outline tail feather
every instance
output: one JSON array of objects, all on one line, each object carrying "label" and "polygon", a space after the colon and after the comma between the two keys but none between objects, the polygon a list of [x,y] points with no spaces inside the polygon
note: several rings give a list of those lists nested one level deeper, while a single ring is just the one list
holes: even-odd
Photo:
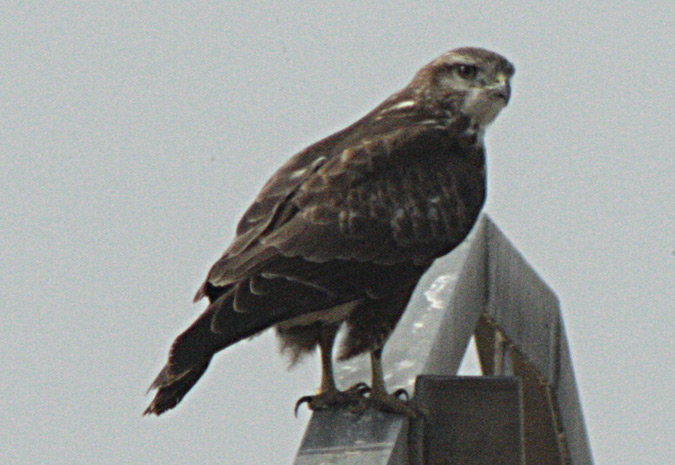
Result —
[{"label": "tail feather", "polygon": [[206,362],[175,375],[171,373],[171,366],[167,364],[148,390],[159,389],[152,402],[144,412],[143,415],[154,414],[158,416],[177,405],[192,387],[201,377],[210,363]]},{"label": "tail feather", "polygon": [[150,387],[148,391],[157,390],[155,397],[144,413],[144,415],[153,414],[159,415],[177,405],[205,372],[214,354],[237,341],[233,334],[222,334],[214,333],[211,329],[213,316],[218,309],[232,305],[232,297],[228,294],[212,303],[189,328],[176,338],[171,348],[168,361]]},{"label": "tail feather", "polygon": [[176,338],[171,348],[168,362],[151,385],[149,391],[157,389],[155,397],[143,415],[154,414],[159,415],[177,405],[205,372],[214,354],[241,340],[254,335],[285,318],[284,310],[254,311],[244,313],[236,312],[233,307],[234,295],[234,287],[215,300],[189,328]]}]

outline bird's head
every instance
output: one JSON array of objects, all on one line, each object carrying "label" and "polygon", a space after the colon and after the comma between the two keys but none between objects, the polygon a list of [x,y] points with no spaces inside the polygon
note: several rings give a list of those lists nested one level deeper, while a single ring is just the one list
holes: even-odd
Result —
[{"label": "bird's head", "polygon": [[450,51],[439,57],[421,69],[416,75],[411,84],[427,108],[432,108],[446,115],[449,120],[461,116],[468,117],[475,129],[481,131],[495,119],[498,114],[507,104],[510,98],[510,79],[515,71],[514,66],[503,56],[484,49],[465,47]]}]

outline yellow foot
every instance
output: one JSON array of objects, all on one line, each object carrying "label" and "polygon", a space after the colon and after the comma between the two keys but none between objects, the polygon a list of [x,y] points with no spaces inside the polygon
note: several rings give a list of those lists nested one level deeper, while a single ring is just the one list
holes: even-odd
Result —
[{"label": "yellow foot", "polygon": [[358,407],[361,412],[369,408],[384,412],[400,414],[404,415],[410,418],[427,417],[427,411],[423,409],[411,402],[408,392],[404,389],[398,389],[392,394],[379,390],[374,391],[365,386],[361,391],[369,394]]},{"label": "yellow foot", "polygon": [[359,383],[345,391],[340,391],[336,389],[329,390],[313,396],[302,396],[296,403],[294,413],[297,417],[297,412],[300,406],[306,403],[309,409],[314,410],[320,410],[332,407],[336,407],[349,406],[352,410],[359,411],[364,409],[362,403],[367,399],[363,396],[371,389],[364,383]]}]

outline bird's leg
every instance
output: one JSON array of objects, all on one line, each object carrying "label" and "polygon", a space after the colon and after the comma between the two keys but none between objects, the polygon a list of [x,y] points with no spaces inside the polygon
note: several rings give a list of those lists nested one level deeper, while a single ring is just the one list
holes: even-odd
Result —
[{"label": "bird's leg", "polygon": [[313,396],[303,396],[296,402],[295,411],[297,416],[297,410],[303,403],[307,403],[308,407],[312,410],[318,410],[333,406],[349,405],[353,407],[362,403],[363,399],[361,393],[360,386],[352,388],[347,391],[340,391],[337,387],[334,375],[333,366],[332,351],[339,325],[323,325],[320,331],[319,342],[319,347],[321,359],[321,382],[319,393]]},{"label": "bird's leg", "polygon": [[321,360],[321,378],[320,393],[332,393],[338,391],[334,376],[332,354],[333,347],[335,338],[338,330],[332,326],[324,326],[321,330],[319,344],[319,348]]},{"label": "bird's leg", "polygon": [[[396,391],[392,394],[389,394],[386,389],[381,359],[383,349],[379,348],[370,352],[371,361],[372,385],[369,395],[365,401],[365,405],[372,408],[383,411],[402,414],[411,417],[416,417],[420,415],[420,412],[408,403],[408,393],[402,389]],[[405,401],[400,398],[405,396]]]},{"label": "bird's leg", "polygon": [[371,396],[376,395],[376,396],[387,395],[386,388],[381,360],[382,349],[381,348],[370,351],[372,380],[371,392]]}]

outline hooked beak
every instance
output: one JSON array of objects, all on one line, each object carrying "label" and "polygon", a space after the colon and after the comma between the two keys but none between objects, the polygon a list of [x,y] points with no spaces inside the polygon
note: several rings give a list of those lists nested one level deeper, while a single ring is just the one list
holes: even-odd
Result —
[{"label": "hooked beak", "polygon": [[503,99],[505,101],[505,105],[507,105],[510,99],[511,93],[511,89],[509,81],[505,81],[495,88],[495,91],[498,97]]}]

